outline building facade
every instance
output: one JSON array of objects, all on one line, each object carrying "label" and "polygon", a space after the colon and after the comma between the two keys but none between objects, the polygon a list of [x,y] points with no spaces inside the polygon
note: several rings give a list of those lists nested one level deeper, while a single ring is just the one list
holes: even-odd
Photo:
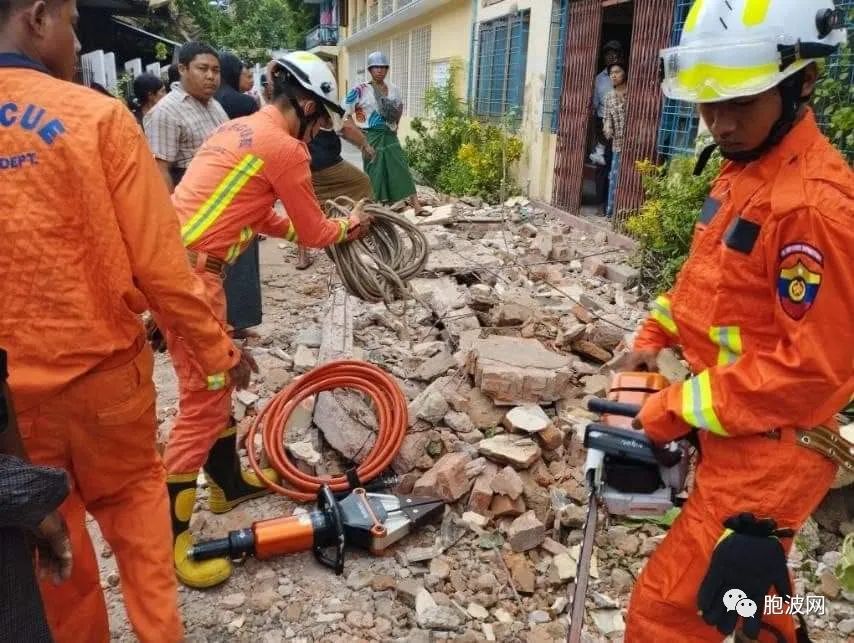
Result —
[{"label": "building facade", "polygon": [[[634,162],[646,159],[660,161],[674,155],[693,152],[700,123],[695,106],[662,98],[658,82],[659,49],[678,43],[692,0],[321,0],[343,2],[339,13],[348,26],[337,26],[339,78],[342,92],[367,78],[366,58],[372,51],[383,51],[391,61],[389,80],[400,87],[407,107],[401,126],[402,139],[410,132],[411,117],[424,115],[424,96],[428,87],[445,79],[452,60],[457,62],[460,96],[479,119],[505,121],[524,142],[523,156],[517,167],[517,182],[528,195],[574,213],[601,209],[601,196],[596,189],[597,169],[589,156],[598,139],[593,105],[595,77],[605,68],[601,47],[614,39],[622,44],[628,68],[627,131],[617,187],[616,212],[628,213],[638,208],[643,198],[641,179]],[[854,0],[836,0],[837,5],[854,15]],[[838,57],[829,64],[845,64]]]}]

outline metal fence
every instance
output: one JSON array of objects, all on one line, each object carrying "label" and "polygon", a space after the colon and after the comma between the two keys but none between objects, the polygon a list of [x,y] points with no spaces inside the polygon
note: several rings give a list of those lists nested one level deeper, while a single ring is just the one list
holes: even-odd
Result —
[{"label": "metal fence", "polygon": [[481,23],[479,27],[475,105],[475,111],[479,116],[500,117],[514,110],[520,119],[523,105],[530,18],[530,11],[526,10]]},{"label": "metal fence", "polygon": [[567,26],[569,14],[568,8],[569,0],[553,0],[549,37],[548,57],[545,84],[543,108],[542,129],[549,128],[552,133],[557,132],[560,104],[560,98],[563,84],[564,64],[564,55],[566,43]]}]

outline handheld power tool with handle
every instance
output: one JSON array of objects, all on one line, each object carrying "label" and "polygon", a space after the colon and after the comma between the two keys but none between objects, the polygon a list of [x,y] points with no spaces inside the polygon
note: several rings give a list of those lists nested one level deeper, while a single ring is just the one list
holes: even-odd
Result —
[{"label": "handheld power tool with handle", "polygon": [[345,547],[349,544],[378,554],[408,534],[412,529],[442,517],[445,505],[440,499],[367,492],[360,487],[339,501],[328,486],[323,486],[318,496],[318,504],[314,511],[305,514],[257,521],[249,528],[232,531],[224,538],[200,542],[190,549],[189,556],[196,560],[225,557],[238,561],[250,555],[262,560],[276,556],[312,550],[318,561],[338,573],[343,574]]},{"label": "handheld power tool with handle", "polygon": [[672,444],[664,449],[656,447],[642,432],[632,428],[632,418],[637,415],[646,399],[669,385],[669,381],[658,373],[628,372],[615,375],[606,399],[592,398],[588,404],[589,410],[602,414],[601,420],[586,427],[584,442],[587,452],[584,475],[588,485],[588,508],[578,565],[578,572],[571,596],[570,612],[571,618],[567,641],[580,642],[589,571],[600,504],[610,515],[633,516],[661,516],[678,503],[677,496],[684,488],[688,470],[688,450],[682,445]]}]

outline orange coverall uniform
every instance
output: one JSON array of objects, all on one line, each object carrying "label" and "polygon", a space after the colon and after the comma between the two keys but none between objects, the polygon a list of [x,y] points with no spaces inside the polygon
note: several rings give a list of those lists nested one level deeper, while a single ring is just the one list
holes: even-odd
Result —
[{"label": "orange coverall uniform", "polygon": [[106,607],[99,579],[98,561],[85,526],[85,511],[93,515],[117,559],[127,613],[138,638],[144,642],[178,641],[183,636],[172,559],[170,517],[163,464],[155,448],[156,420],[152,354],[144,338],[140,314],[152,307],[166,323],[188,337],[207,373],[225,372],[239,360],[238,352],[198,291],[179,238],[179,228],[165,186],[137,124],[123,104],[84,87],[54,79],[38,64],[17,54],[0,54],[0,173],[3,183],[0,192],[0,345],[8,350],[10,384],[26,449],[35,463],[65,468],[73,488],[62,508],[69,529],[74,559],[71,579],[57,587],[47,580],[41,588],[52,633],[58,642],[107,642],[110,638]]},{"label": "orange coverall uniform", "polygon": [[[317,201],[312,185],[307,146],[287,133],[284,117],[274,105],[268,105],[253,115],[233,120],[217,129],[200,149],[172,196],[179,217],[183,242],[187,249],[197,253],[197,274],[203,284],[208,301],[221,321],[226,324],[226,303],[221,276],[204,270],[205,261],[210,257],[232,265],[258,232],[299,242],[303,246],[321,248],[346,239],[351,223],[348,219],[326,219]],[[167,342],[179,382],[180,396],[179,411],[164,456],[169,476],[196,473],[204,463],[212,444],[230,425],[232,387],[227,383],[210,380],[179,332],[167,331]],[[272,208],[277,199],[281,200],[290,216],[279,214]]]},{"label": "orange coverall uniform", "polygon": [[[706,201],[694,234],[690,254],[671,292],[658,298],[634,345],[635,351],[681,345],[694,376],[649,398],[639,417],[645,431],[655,442],[666,443],[699,428],[701,455],[693,491],[666,538],[648,562],[635,587],[628,610],[626,642],[721,641],[724,637],[698,615],[697,595],[726,518],[742,512],[773,518],[780,528],[799,529],[827,492],[837,469],[831,461],[794,443],[794,428],[835,427],[834,416],[846,404],[854,390],[852,321],[854,312],[854,176],[841,156],[820,133],[811,110],[779,144],[752,164],[727,162]],[[793,642],[793,615],[763,616]],[[760,640],[773,640],[765,629]],[[782,542],[788,552],[791,539]]]}]

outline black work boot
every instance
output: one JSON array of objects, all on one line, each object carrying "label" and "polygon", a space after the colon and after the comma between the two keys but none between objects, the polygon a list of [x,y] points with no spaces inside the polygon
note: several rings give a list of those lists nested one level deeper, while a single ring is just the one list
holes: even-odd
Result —
[{"label": "black work boot", "polygon": [[[266,494],[270,491],[253,471],[241,469],[236,447],[236,427],[231,427],[221,434],[209,452],[204,471],[208,484],[208,502],[209,510],[214,513],[226,513],[243,502]],[[273,469],[263,469],[264,476],[278,483],[278,477]]]}]

